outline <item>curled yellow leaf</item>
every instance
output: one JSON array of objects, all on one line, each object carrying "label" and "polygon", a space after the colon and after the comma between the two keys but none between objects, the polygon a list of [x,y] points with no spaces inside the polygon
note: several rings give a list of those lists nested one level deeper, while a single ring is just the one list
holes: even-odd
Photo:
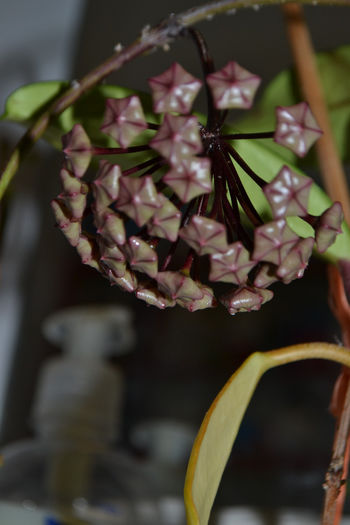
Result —
[{"label": "curled yellow leaf", "polygon": [[287,347],[264,353],[253,353],[232,376],[219,393],[205,416],[192,449],[186,476],[184,494],[188,525],[207,525],[212,507],[224,469],[232,448],[242,420],[251,398],[262,375],[271,368],[292,362],[308,359],[325,359],[334,361],[350,367],[350,350],[343,347],[325,343],[309,343]]}]

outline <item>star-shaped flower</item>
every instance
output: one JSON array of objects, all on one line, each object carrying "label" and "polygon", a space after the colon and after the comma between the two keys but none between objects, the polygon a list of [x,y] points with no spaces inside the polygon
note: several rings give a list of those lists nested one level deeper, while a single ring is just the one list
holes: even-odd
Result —
[{"label": "star-shaped flower", "polygon": [[289,227],[284,219],[278,219],[280,220],[270,222],[255,229],[254,236],[254,251],[251,258],[256,261],[265,261],[280,265],[286,256],[299,239],[299,238]]},{"label": "star-shaped flower", "polygon": [[177,299],[177,304],[185,308],[189,311],[192,312],[203,309],[215,307],[217,304],[213,291],[210,287],[197,283],[197,284],[203,293],[203,297],[201,299],[185,300]]},{"label": "star-shaped flower", "polygon": [[72,220],[72,219],[66,207],[61,199],[55,199],[51,202],[51,206],[53,210],[57,224],[68,241],[72,246],[76,247],[79,241],[81,234],[81,222],[76,220]]},{"label": "star-shaped flower", "polygon": [[92,188],[95,199],[95,206],[98,211],[102,211],[110,205],[110,204],[117,199],[119,192],[119,179],[121,176],[121,170],[119,165],[112,164],[104,160],[100,161],[99,170],[97,174],[97,178],[92,182]]},{"label": "star-shaped flower", "polygon": [[189,302],[203,299],[204,293],[200,286],[190,278],[179,272],[168,271],[158,272],[157,279],[159,289],[173,300],[189,301]]},{"label": "star-shaped flower", "polygon": [[259,310],[262,304],[272,299],[273,295],[273,291],[266,289],[259,289],[255,287],[242,286],[222,296],[220,300],[229,311],[230,315],[234,315],[239,312],[243,312]]},{"label": "star-shaped flower", "polygon": [[226,229],[223,224],[211,219],[198,215],[193,215],[188,225],[184,227],[180,230],[179,235],[188,245],[195,249],[199,256],[200,255],[209,254],[219,252],[223,253],[227,251]]},{"label": "star-shaped flower", "polygon": [[78,124],[75,124],[70,132],[62,136],[63,151],[65,155],[67,164],[76,177],[80,178],[84,175],[91,161],[92,153],[91,142],[82,125]]},{"label": "star-shaped flower", "polygon": [[184,159],[202,152],[203,147],[200,136],[199,130],[199,126],[197,118],[193,116],[177,116],[165,114],[163,122],[157,133],[150,142],[150,146],[164,157],[172,165],[177,165]]},{"label": "star-shaped flower", "polygon": [[108,268],[112,272],[115,277],[120,278],[124,276],[126,272],[126,262],[125,256],[121,249],[116,246],[109,246],[101,244],[100,248],[101,254],[100,260],[103,266]]},{"label": "star-shaped flower", "polygon": [[188,202],[197,196],[206,193],[210,193],[212,189],[210,170],[210,160],[207,158],[201,158],[191,157],[193,158],[183,159],[181,163],[175,166],[163,177],[163,181],[169,185],[183,202]]},{"label": "star-shaped flower", "polygon": [[80,179],[78,178],[71,172],[65,168],[62,168],[60,172],[60,177],[61,181],[64,191],[64,195],[69,196],[74,196],[80,193],[83,185],[86,187],[86,185],[82,183]]},{"label": "star-shaped flower", "polygon": [[82,263],[90,266],[98,270],[99,269],[98,256],[96,252],[96,245],[93,239],[92,239],[87,236],[82,234],[79,239],[76,245],[76,249],[80,257],[81,257]]},{"label": "star-shaped flower", "polygon": [[149,220],[147,226],[147,230],[150,235],[167,239],[173,243],[177,238],[181,219],[181,211],[163,195],[159,193],[159,200],[161,207],[155,211],[155,212]]},{"label": "star-shaped flower", "polygon": [[322,135],[322,131],[319,127],[307,103],[303,102],[287,107],[276,107],[276,116],[277,120],[276,129],[274,137],[275,142],[288,148],[294,152],[298,157],[304,157],[310,148],[318,138]]},{"label": "star-shaped flower", "polygon": [[265,288],[269,286],[275,282],[279,279],[276,273],[276,267],[269,263],[265,263],[260,265],[261,266],[255,277],[253,285],[259,288]]},{"label": "star-shaped flower", "polygon": [[148,127],[145,118],[141,103],[139,97],[135,95],[128,97],[119,99],[109,98],[106,102],[106,108],[104,116],[103,123],[100,130],[110,136],[119,143],[122,148],[127,148],[137,136],[143,132]]},{"label": "star-shaped flower", "polygon": [[107,273],[107,277],[109,278],[111,284],[117,285],[125,291],[129,293],[132,293],[136,291],[138,286],[138,280],[133,272],[126,269],[124,275],[121,277],[116,277],[114,273],[110,269]]},{"label": "star-shaped flower", "polygon": [[303,216],[307,215],[308,198],[313,181],[308,177],[297,174],[287,166],[283,166],[276,177],[268,184],[264,188],[264,193],[268,200],[273,212],[274,218],[277,219],[287,216]]},{"label": "star-shaped flower", "polygon": [[256,264],[256,262],[250,260],[250,256],[248,251],[239,240],[238,241],[228,246],[227,252],[221,253],[214,253],[210,255],[211,270],[208,278],[212,281],[217,281],[228,282],[240,285],[246,282],[249,272]]},{"label": "star-shaped flower", "polygon": [[146,273],[148,275],[153,278],[157,277],[158,269],[158,258],[156,253],[150,246],[150,245],[141,239],[135,236],[130,236],[128,243],[125,247],[125,251],[129,264],[133,270],[135,270]]},{"label": "star-shaped flower", "polygon": [[302,277],[307,266],[315,242],[314,238],[310,237],[299,240],[295,245],[294,245],[277,270],[277,275],[287,284],[293,280]]},{"label": "star-shaped flower", "polygon": [[142,285],[136,290],[135,294],[137,298],[142,300],[149,304],[157,307],[161,309],[165,309],[167,307],[172,307],[176,305],[176,301],[167,297],[158,290],[152,287],[147,287]]},{"label": "star-shaped flower", "polygon": [[335,202],[332,206],[325,211],[320,217],[316,229],[316,234],[315,238],[316,240],[317,250],[321,253],[325,252],[334,242],[336,238],[336,236],[342,232],[341,225],[344,217],[342,207],[339,202]]},{"label": "star-shaped flower", "polygon": [[135,221],[138,226],[143,226],[161,206],[158,194],[151,177],[147,176],[136,178],[125,176],[119,179],[120,183],[119,194],[116,203],[117,209],[122,211]]},{"label": "star-shaped flower", "polygon": [[160,75],[149,79],[149,84],[152,90],[153,104],[153,111],[157,113],[178,112],[176,113],[186,114],[190,112],[194,100],[202,84],[202,82],[194,77],[189,73],[178,63],[174,63],[172,66]]},{"label": "star-shaped flower", "polygon": [[239,108],[246,109],[251,108],[255,94],[261,81],[260,77],[251,73],[242,67],[236,62],[230,61],[225,67],[218,71],[208,75],[206,78],[213,96],[215,107],[219,109]]},{"label": "star-shaped flower", "polygon": [[115,244],[119,245],[123,245],[125,243],[126,237],[124,222],[120,216],[111,210],[107,208],[105,212],[99,215],[95,215],[95,221],[97,228],[97,233],[101,235],[107,244],[111,245]]},{"label": "star-shaped flower", "polygon": [[84,183],[67,170],[63,168],[60,173],[60,176],[64,190],[59,196],[64,202],[71,214],[74,219],[82,219],[86,206],[87,194],[89,190],[88,185]]}]

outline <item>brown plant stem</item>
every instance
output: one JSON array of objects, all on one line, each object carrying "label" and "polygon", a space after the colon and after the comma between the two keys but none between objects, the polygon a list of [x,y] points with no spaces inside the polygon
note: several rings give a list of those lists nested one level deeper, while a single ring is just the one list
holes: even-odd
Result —
[{"label": "brown plant stem", "polygon": [[[343,367],[342,371],[338,377],[333,392],[330,406],[330,410],[336,419],[336,427],[334,439],[331,463],[326,474],[325,486],[326,492],[324,506],[324,523],[339,524],[341,520],[346,493],[346,482],[349,468],[350,440],[348,440],[350,424],[350,372],[349,368]],[[337,268],[330,265],[328,271],[330,290],[330,304],[333,312],[341,327],[343,340],[345,347],[350,343],[350,306],[348,302],[344,286],[343,280]]]},{"label": "brown plant stem", "polygon": [[[333,136],[326,104],[315,60],[315,56],[311,40],[300,5],[292,3],[283,6],[287,24],[287,31],[300,82],[301,89],[323,131],[323,135],[317,143],[317,153],[322,177],[328,193],[332,199],[342,203],[346,221],[350,224],[350,198],[345,175],[337,150]],[[348,368],[344,368],[337,380],[333,393],[331,404],[331,410],[336,419],[336,427],[331,460],[324,483],[325,497],[322,521],[323,525],[338,525],[341,519],[345,495],[345,482],[348,472],[350,445],[349,437],[350,429],[350,372]],[[348,344],[350,340],[350,308],[347,299],[343,280],[335,266],[329,268],[329,280],[331,305],[333,312],[341,327],[344,345]]]},{"label": "brown plant stem", "polygon": [[316,63],[315,56],[309,32],[306,25],[301,6],[295,3],[287,3],[283,8],[287,23],[287,31],[294,60],[299,78],[301,90],[318,122],[323,134],[316,143],[316,148],[321,172],[326,190],[331,199],[342,203],[346,222],[350,224],[350,196],[343,167],[341,163],[333,135],[327,107]]},{"label": "brown plant stem", "polygon": [[[134,58],[157,48],[167,46],[171,41],[182,33],[184,29],[206,19],[211,19],[214,15],[234,11],[240,8],[284,3],[285,0],[216,0],[188,10],[183,13],[171,16],[152,28],[144,28],[139,38],[125,49],[119,50],[89,73],[53,101],[51,105],[26,132],[19,142],[0,173],[0,200],[18,169],[20,164],[28,152],[44,133],[52,119],[56,117],[80,98],[86,91],[100,82],[113,72],[118,70],[125,64]],[[349,0],[318,0],[318,5],[329,5],[350,6]],[[297,0],[302,4],[312,4],[314,0]]]}]

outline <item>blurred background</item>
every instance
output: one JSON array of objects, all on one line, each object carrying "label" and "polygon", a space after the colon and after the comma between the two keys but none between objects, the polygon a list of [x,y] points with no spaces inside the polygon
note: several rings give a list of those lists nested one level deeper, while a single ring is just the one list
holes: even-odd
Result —
[{"label": "blurred background", "polygon": [[[35,440],[36,432],[33,416],[33,403],[43,365],[62,354],[60,348],[42,336],[42,324],[53,312],[77,305],[105,304],[122,306],[130,311],[135,338],[133,350],[123,355],[107,355],[106,360],[111,368],[117,368],[125,380],[118,421],[119,433],[109,446],[131,458],[136,480],[139,464],[141,470],[158,455],[152,448],[152,434],[160,423],[169,423],[166,440],[176,446],[179,429],[183,429],[183,455],[158,476],[177,478],[168,494],[181,497],[181,481],[184,475],[188,449],[187,436],[193,436],[215,395],[232,373],[251,352],[302,342],[319,340],[337,343],[341,334],[328,308],[326,266],[313,257],[304,278],[287,286],[276,285],[274,299],[257,312],[230,317],[223,307],[191,314],[179,308],[160,311],[113,287],[94,270],[81,264],[78,257],[55,226],[49,203],[60,191],[59,171],[63,156],[44,144],[39,144],[22,167],[1,208],[0,314],[0,443],[5,447],[23,440]],[[328,410],[333,385],[339,371],[336,365],[320,361],[298,364],[269,372],[259,386],[244,422],[218,494],[217,508],[250,506],[262,509],[265,523],[277,523],[274,513],[279,508],[292,507],[319,512],[323,496],[321,487],[330,456],[334,425]],[[135,2],[79,0],[44,1],[0,0],[1,17],[0,48],[0,99],[3,108],[7,96],[20,85],[41,80],[79,78],[112,53],[115,45],[131,43],[146,24],[154,24],[172,12],[179,12],[201,2],[178,0]],[[233,59],[262,77],[265,85],[282,69],[292,66],[280,8],[269,7],[257,10],[247,9],[230,16],[219,16],[200,25],[218,68]],[[195,47],[181,38],[166,52],[158,51],[131,63],[107,81],[147,91],[147,79],[162,72],[175,60],[197,77],[201,75]],[[324,51],[349,43],[349,8],[311,7],[305,8],[316,50]],[[22,132],[21,127],[0,122],[0,153],[2,162]],[[220,524],[240,523],[223,513]],[[139,438],[146,429],[147,439]],[[168,516],[163,523],[173,523]]]}]

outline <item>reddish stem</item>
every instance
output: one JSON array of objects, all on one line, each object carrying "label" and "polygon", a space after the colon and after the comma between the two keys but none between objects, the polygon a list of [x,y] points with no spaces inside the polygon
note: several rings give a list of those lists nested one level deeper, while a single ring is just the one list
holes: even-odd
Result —
[{"label": "reddish stem", "polygon": [[126,176],[137,172],[142,170],[142,169],[146,168],[155,164],[159,167],[160,167],[160,162],[163,159],[159,156],[139,164],[131,168],[127,169],[122,172],[123,176]]},{"label": "reddish stem", "polygon": [[275,133],[276,132],[272,131],[271,132],[267,132],[245,133],[239,133],[224,135],[221,138],[225,140],[230,140],[251,139],[260,139],[273,138]]},{"label": "reddish stem", "polygon": [[141,145],[139,146],[133,146],[126,148],[112,148],[93,146],[92,150],[92,154],[97,156],[104,155],[102,156],[108,155],[112,155],[127,154],[140,152],[152,149],[147,145]]}]

